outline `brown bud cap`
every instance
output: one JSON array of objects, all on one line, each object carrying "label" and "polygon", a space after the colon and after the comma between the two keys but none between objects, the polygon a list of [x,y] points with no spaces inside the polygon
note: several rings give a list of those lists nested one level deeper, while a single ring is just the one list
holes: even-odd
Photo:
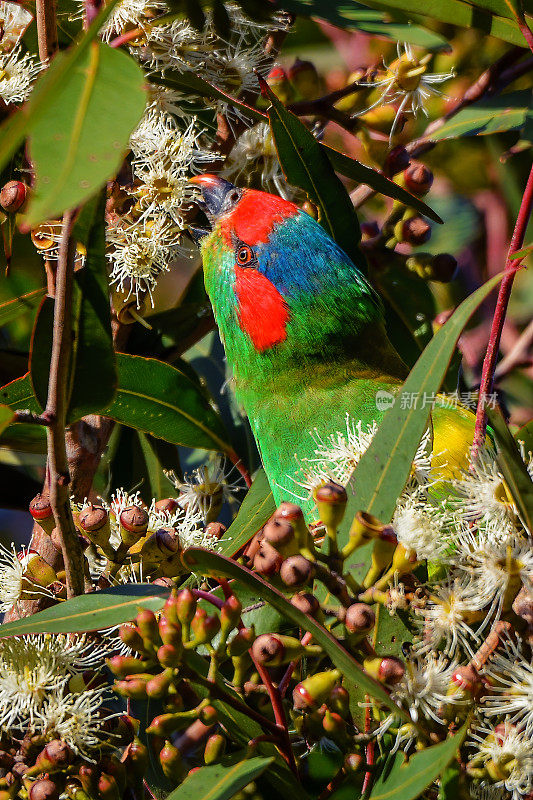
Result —
[{"label": "brown bud cap", "polygon": [[79,767],[78,774],[78,778],[83,788],[90,794],[96,793],[98,773],[98,769],[95,765],[83,764]]},{"label": "brown bud cap", "polygon": [[440,253],[442,254],[435,255],[432,261],[432,279],[441,282],[446,283],[452,280],[457,269],[457,261],[451,254],[445,253]]},{"label": "brown bud cap", "polygon": [[306,592],[301,592],[294,595],[290,600],[291,604],[304,613],[312,617],[313,617],[320,611],[320,605],[319,601],[312,593]]},{"label": "brown bud cap", "polygon": [[405,666],[401,660],[393,656],[378,657],[366,658],[363,663],[364,670],[372,677],[382,683],[393,685],[397,684],[403,677],[405,673]]},{"label": "brown bud cap", "polygon": [[178,503],[176,499],[172,498],[165,498],[158,500],[155,504],[155,510],[161,512],[167,512],[172,514],[178,507]]},{"label": "brown bud cap", "polygon": [[451,680],[452,684],[453,684],[469,694],[475,695],[482,689],[482,682],[478,672],[474,666],[470,664],[471,665],[459,666],[453,673]]},{"label": "brown bud cap", "polygon": [[313,579],[315,572],[314,564],[302,555],[294,555],[284,560],[280,569],[280,576],[285,585],[292,587],[302,586],[309,582]]},{"label": "brown bud cap", "polygon": [[205,533],[210,536],[212,536],[218,540],[221,539],[227,530],[227,527],[223,524],[219,522],[213,521],[208,524],[205,528]]},{"label": "brown bud cap", "polygon": [[283,559],[276,549],[264,539],[260,544],[259,548],[253,559],[253,568],[259,573],[265,576],[270,576],[278,573],[282,563]]},{"label": "brown bud cap", "polygon": [[431,227],[426,220],[418,216],[408,218],[408,219],[403,222],[401,230],[401,239],[406,242],[415,246],[422,245],[430,239],[431,235]]},{"label": "brown bud cap", "polygon": [[364,759],[362,755],[358,753],[351,753],[346,756],[344,763],[344,768],[346,772],[351,774],[356,773],[361,770],[364,764]]},{"label": "brown bud cap", "polygon": [[254,659],[261,665],[278,661],[283,658],[284,648],[282,641],[272,634],[262,634],[256,638],[252,646],[251,651]]},{"label": "brown bud cap", "polygon": [[418,196],[422,196],[428,193],[433,183],[433,174],[431,170],[423,164],[419,162],[414,162],[403,173],[406,188],[412,193]]},{"label": "brown bud cap", "polygon": [[101,529],[108,522],[109,515],[106,509],[101,506],[96,506],[92,504],[89,504],[82,509],[78,517],[79,526],[86,532],[95,532]]},{"label": "brown bud cap", "polygon": [[375,613],[371,607],[363,603],[354,603],[346,610],[345,625],[349,633],[365,633],[371,630],[375,624]]},{"label": "brown bud cap", "polygon": [[42,778],[32,783],[28,794],[29,800],[59,800],[60,793],[61,793],[59,788],[55,782],[48,778]]},{"label": "brown bud cap", "polygon": [[315,501],[326,503],[333,505],[344,505],[347,501],[347,494],[345,488],[341,485],[334,482],[328,482],[317,487],[314,493]]},{"label": "brown bud cap", "polygon": [[294,522],[299,522],[304,520],[302,509],[296,504],[288,502],[282,502],[274,513],[274,518],[282,519]]},{"label": "brown bud cap", "polygon": [[48,518],[53,519],[53,511],[48,497],[45,497],[40,494],[37,494],[30,503],[29,508],[30,513],[35,520],[40,523],[43,520]]},{"label": "brown bud cap", "polygon": [[176,528],[172,527],[162,527],[155,531],[154,536],[158,548],[164,555],[171,555],[179,551],[180,545],[179,535]]},{"label": "brown bud cap", "polygon": [[533,624],[533,599],[527,587],[523,586],[518,593],[512,605],[512,609],[516,615],[523,619],[529,624]]},{"label": "brown bud cap", "polygon": [[5,184],[0,191],[0,205],[5,212],[10,213],[15,213],[21,210],[27,200],[28,188],[22,181],[11,180]]},{"label": "brown bud cap", "polygon": [[294,531],[291,523],[285,519],[274,517],[266,523],[263,529],[264,539],[275,547],[279,547],[289,544],[294,538]]},{"label": "brown bud cap", "polygon": [[145,533],[147,529],[149,519],[148,512],[140,506],[134,505],[126,508],[120,513],[120,523],[125,530],[132,533]]},{"label": "brown bud cap", "polygon": [[384,173],[388,176],[393,176],[399,172],[407,169],[410,163],[410,156],[406,149],[403,145],[398,145],[389,152],[386,157],[384,167]]},{"label": "brown bud cap", "polygon": [[302,210],[314,219],[318,221],[319,215],[319,210],[317,206],[313,203],[306,199],[302,206]]}]

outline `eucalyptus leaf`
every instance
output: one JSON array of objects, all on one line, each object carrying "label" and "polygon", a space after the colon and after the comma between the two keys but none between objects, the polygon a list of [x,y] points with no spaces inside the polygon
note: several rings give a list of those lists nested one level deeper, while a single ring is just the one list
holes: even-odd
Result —
[{"label": "eucalyptus leaf", "polygon": [[37,307],[46,293],[46,289],[40,288],[29,292],[7,301],[0,304],[0,328],[19,318],[21,314],[32,310]]},{"label": "eucalyptus leaf", "polygon": [[220,764],[202,767],[192,774],[187,776],[177,789],[168,795],[167,800],[220,800],[228,800],[263,773],[273,762],[273,757],[254,757],[229,765]]},{"label": "eucalyptus leaf", "polygon": [[265,471],[261,469],[256,472],[253,482],[244,499],[235,518],[222,539],[220,552],[226,555],[234,555],[254,536],[273,514],[276,508],[272,492]]},{"label": "eucalyptus leaf", "polygon": [[14,416],[13,410],[7,405],[0,405],[0,436],[2,434],[12,421]]},{"label": "eucalyptus leaf", "polygon": [[531,88],[508,93],[477,102],[461,110],[430,135],[433,141],[439,141],[445,139],[453,139],[465,136],[487,135],[519,128],[525,123],[528,113],[531,100]]},{"label": "eucalyptus leaf", "polygon": [[469,727],[468,721],[456,735],[449,737],[444,741],[413,754],[407,762],[405,754],[401,749],[386,759],[382,770],[373,785],[367,800],[414,800],[434,781],[438,778],[452,760],[463,742]]},{"label": "eucalyptus leaf", "polygon": [[142,607],[154,611],[161,610],[171,591],[161,586],[138,584],[122,585],[72,598],[28,617],[0,625],[0,637],[26,634],[83,632],[97,630],[119,625],[134,618]]}]

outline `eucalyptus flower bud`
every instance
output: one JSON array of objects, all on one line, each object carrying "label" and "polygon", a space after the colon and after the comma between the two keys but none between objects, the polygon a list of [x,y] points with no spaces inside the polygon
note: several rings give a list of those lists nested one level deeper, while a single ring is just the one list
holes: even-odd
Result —
[{"label": "eucalyptus flower bud", "polygon": [[165,696],[169,688],[173,682],[174,674],[174,670],[171,668],[166,668],[165,670],[148,681],[146,685],[146,693],[150,698],[159,699]]},{"label": "eucalyptus flower bud", "polygon": [[54,569],[36,552],[30,551],[27,561],[24,573],[24,577],[32,583],[42,587],[47,587],[54,583],[57,579],[57,575]]},{"label": "eucalyptus flower bud", "polygon": [[96,506],[90,503],[79,512],[77,523],[79,527],[85,536],[96,545],[100,547],[106,556],[112,559],[114,552],[109,542],[111,531],[108,512],[103,506]]},{"label": "eucalyptus flower bud", "polygon": [[167,513],[172,514],[179,506],[177,500],[173,498],[164,498],[159,500],[155,504],[155,510],[162,513]]},{"label": "eucalyptus flower bud", "polygon": [[143,779],[149,764],[149,755],[147,747],[136,737],[127,747],[122,757],[122,760],[126,767],[127,776],[131,776],[137,781]]},{"label": "eucalyptus flower bud", "polygon": [[294,92],[285,70],[282,66],[276,65],[271,70],[266,79],[268,85],[272,88],[276,95],[284,105],[294,100]]},{"label": "eucalyptus flower bud", "polygon": [[280,576],[285,585],[292,587],[297,587],[302,586],[310,582],[314,578],[315,570],[314,564],[302,555],[294,555],[284,560],[280,569]]},{"label": "eucalyptus flower bud", "polygon": [[398,239],[414,246],[419,246],[427,242],[431,236],[431,227],[428,222],[419,216],[413,216],[404,220],[401,224]]},{"label": "eucalyptus flower bud", "polygon": [[161,527],[141,542],[131,548],[131,552],[137,552],[140,558],[143,563],[159,563],[164,559],[174,555],[180,551],[180,541],[177,529],[172,527]]},{"label": "eucalyptus flower bud", "polygon": [[30,503],[29,508],[30,513],[33,518],[45,531],[49,535],[51,534],[55,526],[55,520],[49,498],[41,495],[42,494],[37,494]]},{"label": "eucalyptus flower bud", "polygon": [[264,576],[271,576],[279,572],[284,557],[267,541],[263,539],[260,543],[253,560],[253,566],[256,572]]},{"label": "eucalyptus flower bud", "polygon": [[278,666],[287,663],[301,656],[305,649],[297,638],[276,633],[277,634],[263,634],[257,637],[252,646],[251,651],[253,657],[259,664],[267,666]]},{"label": "eucalyptus flower bud", "polygon": [[124,644],[137,652],[144,655],[147,651],[140,633],[137,629],[128,624],[122,624],[119,629],[119,637]]},{"label": "eucalyptus flower bud", "polygon": [[56,739],[49,742],[36,758],[34,766],[27,770],[26,776],[29,777],[43,773],[51,774],[62,771],[70,764],[73,759],[72,751],[66,742],[60,739]]},{"label": "eucalyptus flower bud", "polygon": [[290,603],[304,613],[314,618],[319,616],[321,609],[319,600],[312,593],[306,592],[301,592],[292,596]]},{"label": "eucalyptus flower bud", "polygon": [[298,96],[303,99],[312,99],[317,98],[321,90],[321,82],[320,77],[314,64],[310,61],[301,60],[297,57],[293,64],[287,69],[287,76],[290,82],[296,91]]},{"label": "eucalyptus flower bud", "polygon": [[186,768],[184,767],[180,751],[173,745],[171,741],[167,739],[164,746],[160,752],[159,758],[163,772],[168,779],[174,782],[181,782],[185,776],[186,772]]},{"label": "eucalyptus flower bud", "polygon": [[176,608],[178,619],[183,625],[188,624],[191,622],[195,615],[196,609],[196,599],[193,593],[188,589],[184,589],[178,592],[177,599]]},{"label": "eucalyptus flower bud", "polygon": [[348,692],[343,686],[335,686],[332,690],[329,696],[325,702],[332,711],[340,715],[344,719],[348,718],[350,711],[350,697]]},{"label": "eucalyptus flower bud", "polygon": [[242,611],[242,604],[235,595],[231,595],[224,603],[220,611],[220,615],[221,633],[225,641],[231,631],[238,625]]},{"label": "eucalyptus flower bud", "polygon": [[220,734],[215,733],[208,737],[204,750],[204,761],[206,765],[215,764],[224,755],[226,744],[225,737]]},{"label": "eucalyptus flower bud", "polygon": [[196,611],[195,615],[191,623],[191,627],[194,637],[194,646],[202,645],[211,642],[220,629],[220,618],[216,615],[208,615],[203,608],[199,607]]},{"label": "eucalyptus flower bud", "polygon": [[218,713],[214,706],[210,705],[207,705],[200,710],[199,717],[200,721],[205,725],[210,726],[216,724],[218,721]]},{"label": "eucalyptus flower bud", "polygon": [[334,530],[338,528],[343,519],[345,513],[347,501],[347,494],[345,488],[339,484],[332,482],[327,482],[317,487],[314,491],[313,495],[318,511],[320,519],[325,526]]},{"label": "eucalyptus flower bud", "polygon": [[29,800],[59,800],[61,790],[55,781],[49,778],[41,778],[32,783],[29,789],[28,796]]},{"label": "eucalyptus flower bud", "polygon": [[148,512],[140,506],[133,505],[124,509],[120,514],[119,520],[120,526],[120,532],[121,538],[125,546],[129,547],[135,544],[147,531],[149,518]]},{"label": "eucalyptus flower bud", "polygon": [[138,678],[131,678],[131,679],[115,681],[114,688],[113,686],[115,692],[124,697],[131,699],[139,700],[146,699],[147,695],[146,686],[148,681],[140,677]]},{"label": "eucalyptus flower bud", "polygon": [[426,195],[431,188],[433,181],[433,174],[431,170],[423,164],[419,162],[412,162],[410,166],[404,171],[403,176],[405,187],[413,194],[420,197]]},{"label": "eucalyptus flower bud", "polygon": [[289,520],[274,517],[265,524],[263,531],[264,539],[279,551],[282,551],[284,555],[291,554],[286,552],[287,546],[291,545],[295,540],[293,527]]},{"label": "eucalyptus flower bud", "polygon": [[159,647],[162,643],[159,631],[158,622],[154,613],[148,609],[141,609],[137,615],[136,619],[137,627],[142,638],[143,644],[146,649],[149,650],[155,646]]},{"label": "eucalyptus flower bud", "polygon": [[164,645],[171,645],[179,649],[182,644],[182,625],[176,617],[176,622],[171,622],[167,617],[164,610],[160,617],[158,625],[159,630],[159,634]]},{"label": "eucalyptus flower bud", "polygon": [[363,603],[354,603],[346,610],[345,625],[348,632],[352,634],[361,634],[365,635],[375,626],[375,613],[371,607]]},{"label": "eucalyptus flower bud", "polygon": [[151,723],[146,729],[147,733],[165,737],[169,736],[183,726],[183,718],[180,712],[168,713],[156,716]]},{"label": "eucalyptus flower bud", "polygon": [[340,670],[334,669],[314,674],[298,684],[293,691],[293,701],[295,709],[300,710],[317,708],[324,703],[336,684],[340,682],[342,678],[342,674]]},{"label": "eucalyptus flower bud", "polygon": [[256,638],[254,627],[239,629],[236,634],[227,645],[226,650],[228,656],[233,657],[241,656],[249,650]]},{"label": "eucalyptus flower bud", "polygon": [[177,668],[181,662],[183,650],[182,643],[179,647],[169,644],[163,644],[157,651],[157,657],[160,663],[164,667],[168,667]]},{"label": "eucalyptus flower bud", "polygon": [[227,530],[226,526],[224,524],[217,521],[214,521],[207,524],[204,530],[206,536],[211,536],[218,540],[220,540],[223,536]]},{"label": "eucalyptus flower bud", "polygon": [[392,685],[397,684],[403,677],[405,673],[405,666],[401,660],[393,656],[387,656],[383,657],[377,656],[364,659],[363,663],[363,667],[366,673],[381,683]]},{"label": "eucalyptus flower bud", "polygon": [[117,781],[113,776],[105,773],[103,773],[99,776],[98,783],[98,793],[100,800],[121,800],[121,793]]},{"label": "eucalyptus flower bud", "polygon": [[0,205],[5,212],[10,213],[15,213],[22,210],[26,203],[29,189],[27,185],[21,181],[12,180],[5,184],[0,191]]}]

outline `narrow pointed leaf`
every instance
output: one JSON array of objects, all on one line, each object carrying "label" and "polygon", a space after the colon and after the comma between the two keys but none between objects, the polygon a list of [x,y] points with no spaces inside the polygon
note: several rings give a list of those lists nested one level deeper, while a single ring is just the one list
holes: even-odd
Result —
[{"label": "narrow pointed leaf", "polygon": [[325,152],[314,136],[300,120],[285,108],[264,80],[260,79],[262,93],[271,103],[268,113],[273,137],[281,166],[288,182],[303,189],[312,201],[320,207],[320,221],[329,234],[363,272],[367,272],[364,259],[358,247],[360,239],[360,230],[357,216],[347,192],[334,170]]},{"label": "narrow pointed leaf", "polygon": [[102,413],[117,421],[172,443],[194,448],[198,447],[226,452],[231,450],[222,421],[197,385],[181,371],[158,360],[118,353],[117,357],[118,379],[118,389],[114,400]]},{"label": "narrow pointed leaf", "polygon": [[395,199],[407,206],[413,208],[438,223],[442,223],[441,217],[419,198],[413,195],[397,184],[379,172],[344,154],[335,149],[323,144],[322,147],[335,170],[343,175],[363,184],[367,185],[382,195]]},{"label": "narrow pointed leaf", "polygon": [[28,410],[33,413],[40,413],[42,410],[34,394],[31,383],[29,373],[15,380],[0,388],[0,402],[8,406],[14,410]]},{"label": "narrow pointed leaf", "polygon": [[497,444],[497,461],[521,518],[528,529],[533,532],[533,483],[522,458],[517,444],[500,413],[494,409],[486,408],[487,416]]},{"label": "narrow pointed leaf", "polygon": [[427,748],[413,755],[406,761],[405,753],[399,750],[392,757],[386,761],[384,768],[373,784],[368,800],[415,800],[432,782],[438,778],[455,756],[463,742],[469,726],[468,721],[457,734],[436,745]]},{"label": "narrow pointed leaf", "polygon": [[255,757],[230,765],[220,764],[202,767],[184,780],[177,789],[168,795],[167,800],[229,800],[238,792],[262,774],[273,761],[273,758]]},{"label": "narrow pointed leaf", "polygon": [[222,553],[226,555],[235,555],[255,534],[268,520],[274,512],[276,507],[270,486],[264,470],[260,469],[256,474],[252,484],[234,520],[226,532],[220,544]]},{"label": "narrow pointed leaf", "polygon": [[189,548],[182,556],[183,563],[192,571],[206,575],[221,576],[237,580],[250,589],[285,617],[296,625],[311,633],[315,642],[320,645],[344,675],[348,691],[351,685],[357,684],[373,697],[395,712],[406,721],[410,720],[410,716],[396,705],[383,686],[366,674],[359,663],[340,644],[335,637],[313,619],[294,607],[283,594],[246,568],[220,554],[198,548]]},{"label": "narrow pointed leaf", "polygon": [[437,141],[445,139],[453,139],[465,136],[485,135],[503,132],[521,127],[525,123],[531,101],[531,90],[527,89],[504,94],[481,101],[461,110],[431,135],[431,139]]},{"label": "narrow pointed leaf", "polygon": [[138,584],[118,586],[76,597],[58,604],[28,617],[0,625],[0,637],[36,633],[62,633],[91,631],[118,625],[133,619],[142,607],[156,612],[161,609],[170,593],[169,589],[152,585]]},{"label": "narrow pointed leaf", "polygon": [[0,405],[0,436],[9,425],[13,419],[14,414],[12,409],[5,405]]},{"label": "narrow pointed leaf", "polygon": [[[347,540],[349,528],[356,512],[361,509],[373,514],[384,522],[390,522],[396,502],[407,481],[416,449],[426,428],[430,411],[430,404],[421,402],[409,403],[402,409],[400,399],[403,394],[408,397],[415,396],[419,398],[434,396],[439,390],[460,334],[474,311],[501,280],[501,274],[491,279],[466,299],[455,311],[452,316],[431,340],[423,352],[396,396],[396,400],[386,413],[369,447],[360,460],[348,484],[348,502],[346,515],[340,530],[340,539],[343,544]],[[358,557],[356,551],[345,565],[356,562]]]}]

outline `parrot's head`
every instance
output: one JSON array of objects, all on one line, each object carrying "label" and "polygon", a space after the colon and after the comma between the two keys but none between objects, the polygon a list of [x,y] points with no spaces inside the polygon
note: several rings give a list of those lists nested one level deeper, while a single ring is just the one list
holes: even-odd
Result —
[{"label": "parrot's head", "polygon": [[193,232],[201,246],[206,287],[229,359],[234,366],[252,369],[258,365],[283,365],[288,361],[333,356],[340,342],[352,337],[356,339],[361,331],[382,317],[379,300],[359,269],[328,235],[320,224],[294,204],[274,195],[250,189],[242,189],[215,175],[201,175],[191,179],[201,190],[203,208],[211,226],[210,230],[195,228]]}]

